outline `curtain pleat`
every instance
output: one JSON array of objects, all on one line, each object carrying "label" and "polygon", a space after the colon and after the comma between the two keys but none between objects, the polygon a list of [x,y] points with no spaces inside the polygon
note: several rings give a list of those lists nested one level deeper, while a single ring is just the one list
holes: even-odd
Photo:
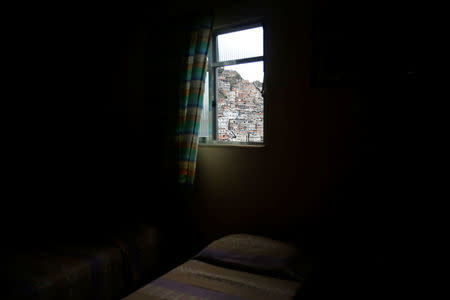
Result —
[{"label": "curtain pleat", "polygon": [[178,180],[180,183],[193,184],[195,175],[198,147],[198,135],[200,124],[203,100],[203,95],[207,65],[206,64],[212,26],[212,17],[203,17],[196,20],[194,25],[191,30],[189,42],[185,58],[184,69],[180,87],[180,100],[179,115],[177,137],[178,149],[179,173]]}]

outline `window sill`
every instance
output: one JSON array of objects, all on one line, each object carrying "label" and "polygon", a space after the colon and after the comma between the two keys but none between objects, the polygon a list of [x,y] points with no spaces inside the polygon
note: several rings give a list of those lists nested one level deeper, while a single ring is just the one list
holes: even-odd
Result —
[{"label": "window sill", "polygon": [[267,145],[263,144],[256,144],[236,143],[216,142],[202,142],[204,143],[199,143],[199,147],[216,147],[235,148],[242,148],[261,149],[265,149]]}]

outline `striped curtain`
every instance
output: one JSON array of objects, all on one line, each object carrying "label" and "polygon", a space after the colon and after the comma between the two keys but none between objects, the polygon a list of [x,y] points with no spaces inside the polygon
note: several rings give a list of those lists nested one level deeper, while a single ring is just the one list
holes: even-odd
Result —
[{"label": "striped curtain", "polygon": [[179,168],[179,174],[178,179],[180,183],[192,184],[194,181],[198,148],[198,135],[202,110],[203,98],[203,93],[205,84],[206,68],[206,58],[210,39],[212,24],[212,18],[209,17],[196,20],[195,24],[191,29],[188,47],[185,59],[183,75],[181,80],[180,101],[177,136]]}]

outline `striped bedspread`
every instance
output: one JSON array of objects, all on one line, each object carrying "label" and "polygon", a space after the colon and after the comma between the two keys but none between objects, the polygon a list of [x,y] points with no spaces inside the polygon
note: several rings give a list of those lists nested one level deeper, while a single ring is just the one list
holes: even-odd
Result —
[{"label": "striped bedspread", "polygon": [[213,242],[192,259],[174,269],[128,296],[124,300],[178,299],[292,299],[302,284],[307,268],[301,272],[297,260],[298,253],[295,248],[287,244],[262,237],[242,234],[228,236]]}]

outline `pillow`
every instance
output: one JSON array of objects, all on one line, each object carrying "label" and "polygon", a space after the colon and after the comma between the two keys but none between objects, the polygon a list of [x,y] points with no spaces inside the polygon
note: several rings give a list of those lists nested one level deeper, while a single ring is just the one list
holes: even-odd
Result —
[{"label": "pillow", "polygon": [[259,236],[244,234],[232,234],[219,239],[210,244],[194,257],[195,259],[225,267],[287,279],[299,281],[303,280],[308,269],[302,261],[298,248],[286,243]]}]

